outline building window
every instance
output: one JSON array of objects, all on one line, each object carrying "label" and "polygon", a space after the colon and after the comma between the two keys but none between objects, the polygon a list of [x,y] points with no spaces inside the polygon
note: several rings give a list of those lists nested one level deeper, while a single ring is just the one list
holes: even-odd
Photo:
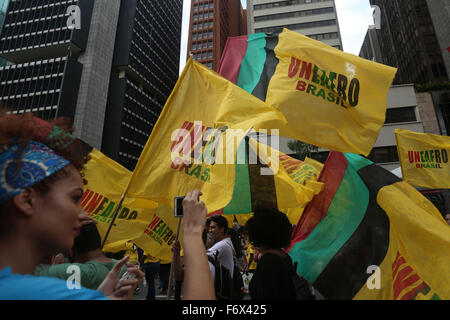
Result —
[{"label": "building window", "polygon": [[409,122],[416,122],[417,120],[415,111],[415,107],[404,107],[402,108],[393,108],[387,109],[386,116],[386,124],[396,123]]},{"label": "building window", "polygon": [[268,15],[260,16],[255,17],[254,20],[256,22],[273,20],[277,19],[281,19],[297,17],[302,17],[322,14],[331,13],[335,12],[333,7],[328,7],[330,8],[322,8],[316,9],[306,10],[291,12],[281,13]]},{"label": "building window", "polygon": [[327,20],[317,21],[302,23],[286,25],[282,27],[273,27],[259,28],[255,29],[256,34],[257,33],[281,33],[283,29],[283,27],[288,28],[292,30],[310,28],[322,27],[327,26],[335,25],[337,24],[337,20],[333,19],[334,20]]},{"label": "building window", "polygon": [[368,159],[374,162],[375,163],[386,163],[399,162],[398,154],[396,146],[389,146],[385,147],[376,147],[372,149],[372,151],[368,157]]}]

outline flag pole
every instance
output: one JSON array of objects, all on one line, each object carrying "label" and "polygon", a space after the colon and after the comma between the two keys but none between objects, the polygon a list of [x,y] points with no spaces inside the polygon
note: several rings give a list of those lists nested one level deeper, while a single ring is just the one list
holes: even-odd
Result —
[{"label": "flag pole", "polygon": [[117,216],[120,208],[125,198],[125,193],[122,195],[117,207],[114,212],[112,219],[109,225],[106,233],[102,242],[101,248],[102,250],[104,246],[114,223]]},{"label": "flag pole", "polygon": [[[171,265],[169,278],[167,294],[167,300],[170,300],[170,298],[172,294],[172,286],[174,270],[174,266],[175,250],[173,250],[172,262]],[[182,218],[179,218],[176,234],[174,242],[176,244],[178,241],[181,224]]]}]

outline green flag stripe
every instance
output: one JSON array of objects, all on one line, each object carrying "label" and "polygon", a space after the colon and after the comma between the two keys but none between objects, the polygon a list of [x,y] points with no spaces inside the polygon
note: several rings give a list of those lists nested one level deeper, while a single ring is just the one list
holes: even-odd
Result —
[{"label": "green flag stripe", "polygon": [[309,283],[314,283],[319,276],[331,260],[353,234],[363,219],[367,209],[369,201],[369,193],[367,188],[358,175],[356,171],[347,169],[343,179],[328,210],[326,215],[323,219],[306,239],[295,244],[289,253],[294,261],[300,261],[298,271]]},{"label": "green flag stripe", "polygon": [[246,145],[246,140],[244,139],[241,143],[238,149],[235,180],[235,184],[231,201],[223,210],[223,215],[232,214],[246,214],[252,212],[251,196],[250,187],[250,180],[248,166],[248,155]]},{"label": "green flag stripe", "polygon": [[[374,164],[372,164],[359,169],[358,174],[369,191],[369,204],[363,220],[350,238],[328,264],[321,274],[313,284],[327,299],[353,299],[356,295],[367,282],[367,280],[371,274],[366,271],[369,266],[380,266],[386,257],[388,251],[390,240],[390,222],[386,212],[377,204],[377,195],[380,189],[400,181],[397,177],[388,171]],[[356,202],[360,200],[355,196],[352,201]]]},{"label": "green flag stripe", "polygon": [[264,68],[265,63],[266,59],[266,52],[265,48],[266,44],[266,34],[262,33],[256,33],[248,36],[248,44],[247,51],[243,60],[241,64],[237,85],[246,91],[252,93],[259,81]]},{"label": "green flag stripe", "polygon": [[278,36],[266,36],[266,44],[265,48],[266,54],[266,59],[264,63],[264,67],[259,79],[259,81],[252,92],[252,96],[253,95],[263,101],[265,101],[267,97],[267,93],[269,85],[271,79],[275,73],[278,63],[279,65],[279,60],[275,54],[275,49],[278,44],[278,40],[279,40]]}]

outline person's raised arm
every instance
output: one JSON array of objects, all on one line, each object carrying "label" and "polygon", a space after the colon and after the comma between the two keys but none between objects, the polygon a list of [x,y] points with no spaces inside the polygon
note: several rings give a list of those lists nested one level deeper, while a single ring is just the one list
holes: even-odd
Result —
[{"label": "person's raised arm", "polygon": [[206,220],[207,210],[205,204],[198,200],[201,194],[197,189],[188,193],[183,201],[183,235],[182,239],[183,243],[185,272],[184,273],[184,291],[183,300],[214,300],[216,297],[212,277],[209,266],[205,248],[202,239],[202,235]]}]

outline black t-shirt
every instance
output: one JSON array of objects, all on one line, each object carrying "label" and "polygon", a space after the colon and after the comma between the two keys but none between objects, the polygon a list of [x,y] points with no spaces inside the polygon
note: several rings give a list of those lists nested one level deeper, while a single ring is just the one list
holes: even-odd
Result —
[{"label": "black t-shirt", "polygon": [[256,270],[249,285],[250,296],[252,300],[295,300],[296,298],[292,277],[293,268],[291,259],[287,254],[285,257],[272,253],[266,253],[261,258],[257,265]]}]

